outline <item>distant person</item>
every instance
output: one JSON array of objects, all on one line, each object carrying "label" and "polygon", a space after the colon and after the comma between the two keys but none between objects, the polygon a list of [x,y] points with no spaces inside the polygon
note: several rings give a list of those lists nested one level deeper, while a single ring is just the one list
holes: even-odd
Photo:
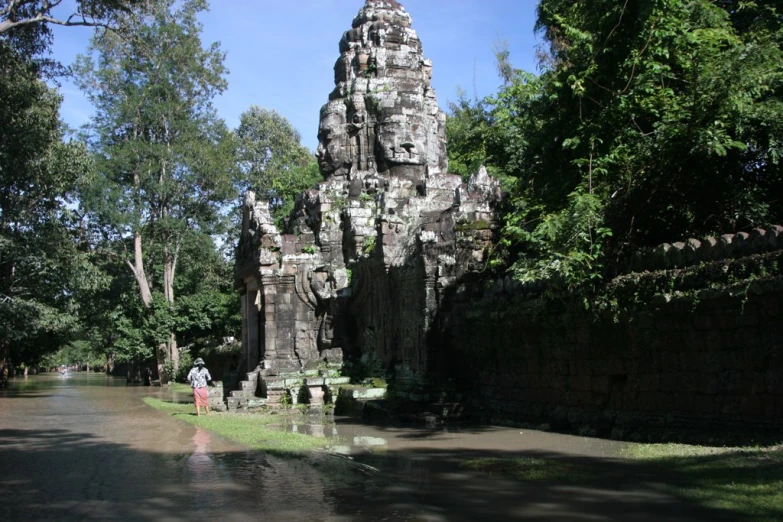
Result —
[{"label": "distant person", "polygon": [[187,379],[193,390],[194,400],[197,416],[201,416],[200,409],[203,405],[205,409],[206,415],[210,414],[208,403],[208,393],[207,386],[209,381],[211,381],[211,376],[209,372],[205,367],[203,359],[199,357],[194,362],[194,366],[187,375]]}]

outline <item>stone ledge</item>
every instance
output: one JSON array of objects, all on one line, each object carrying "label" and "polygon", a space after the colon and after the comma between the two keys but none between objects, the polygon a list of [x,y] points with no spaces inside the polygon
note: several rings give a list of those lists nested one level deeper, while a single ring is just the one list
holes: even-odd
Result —
[{"label": "stone ledge", "polygon": [[756,228],[747,233],[724,234],[718,237],[708,237],[700,239],[690,238],[684,241],[662,244],[652,248],[640,249],[627,260],[625,270],[629,272],[650,271],[673,268],[680,268],[706,262],[743,257],[766,252],[783,249],[783,226],[775,225],[766,229]]},{"label": "stone ledge", "polygon": [[387,390],[384,388],[353,387],[349,388],[343,387],[339,389],[338,395],[358,400],[372,400],[385,398]]}]

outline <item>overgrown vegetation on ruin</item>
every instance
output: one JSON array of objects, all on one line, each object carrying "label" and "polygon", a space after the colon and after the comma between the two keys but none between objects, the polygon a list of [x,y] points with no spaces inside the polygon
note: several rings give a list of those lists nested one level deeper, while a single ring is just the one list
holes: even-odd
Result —
[{"label": "overgrown vegetation on ruin", "polygon": [[507,50],[498,47],[499,70],[504,83],[497,94],[482,100],[459,99],[448,122],[449,154],[453,171],[466,173],[485,163],[495,173],[510,179],[511,207],[507,213],[503,237],[506,254],[496,261],[522,282],[546,280],[550,287],[571,291],[613,275],[629,255],[641,247],[778,223],[783,219],[783,170],[781,166],[783,122],[783,19],[778,3],[768,0],[748,2],[683,0],[569,2],[562,0],[542,0],[538,7],[537,28],[545,39],[540,51],[540,76],[512,68]]}]

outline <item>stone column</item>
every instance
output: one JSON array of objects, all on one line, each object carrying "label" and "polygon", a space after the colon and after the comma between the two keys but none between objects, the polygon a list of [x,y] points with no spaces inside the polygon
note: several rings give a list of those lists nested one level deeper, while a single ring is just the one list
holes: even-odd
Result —
[{"label": "stone column", "polygon": [[265,361],[272,367],[276,367],[276,362],[278,353],[277,340],[277,306],[276,301],[278,281],[279,277],[271,275],[264,275],[261,280],[261,290],[262,308],[264,312],[264,329]]},{"label": "stone column", "polygon": [[243,317],[247,316],[247,338],[248,350],[246,354],[247,370],[252,371],[258,364],[261,350],[259,334],[259,317],[258,294],[258,287],[256,281],[251,281],[246,284],[246,291],[243,302],[243,307],[246,312]]},{"label": "stone column", "polygon": [[249,359],[248,320],[247,293],[245,284],[240,290],[241,316],[241,344],[242,348],[241,359],[247,362]]}]

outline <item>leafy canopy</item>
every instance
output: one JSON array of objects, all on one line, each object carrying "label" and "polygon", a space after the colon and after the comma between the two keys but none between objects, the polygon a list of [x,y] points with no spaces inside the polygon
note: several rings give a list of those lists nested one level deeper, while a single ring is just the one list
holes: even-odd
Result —
[{"label": "leafy canopy", "polygon": [[625,256],[640,247],[778,222],[783,218],[781,156],[783,140],[783,35],[780,6],[772,1],[649,0],[603,1],[542,0],[538,7],[537,29],[544,35],[540,77],[519,71],[496,95],[467,107],[478,114],[466,119],[468,130],[450,134],[450,153],[454,158],[482,159],[517,180],[512,196],[514,209],[507,217],[504,240],[514,256],[513,271],[522,281],[543,279],[572,288],[615,272]]}]

